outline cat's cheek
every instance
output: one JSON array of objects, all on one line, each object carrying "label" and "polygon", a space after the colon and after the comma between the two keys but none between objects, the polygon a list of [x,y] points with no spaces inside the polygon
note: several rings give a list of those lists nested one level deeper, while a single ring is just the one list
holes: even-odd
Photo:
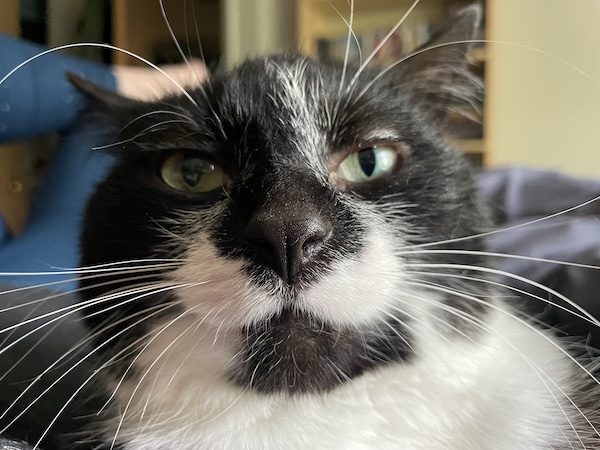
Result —
[{"label": "cat's cheek", "polygon": [[185,256],[186,263],[170,274],[170,278],[175,282],[185,285],[177,290],[178,300],[182,301],[189,311],[200,319],[204,326],[213,326],[217,329],[241,328],[255,322],[269,318],[281,308],[280,299],[270,293],[268,289],[253,284],[244,269],[244,261],[229,259],[219,255],[217,250],[207,238],[199,238],[195,241],[201,243],[190,248]]},{"label": "cat's cheek", "polygon": [[391,239],[384,231],[371,231],[364,238],[364,244],[356,254],[341,257],[332,264],[328,271],[298,297],[299,307],[329,324],[340,326],[356,326],[386,317],[390,310],[390,306],[394,306],[398,297],[403,296],[406,289],[403,284],[404,273],[401,260],[397,257],[390,243]]}]

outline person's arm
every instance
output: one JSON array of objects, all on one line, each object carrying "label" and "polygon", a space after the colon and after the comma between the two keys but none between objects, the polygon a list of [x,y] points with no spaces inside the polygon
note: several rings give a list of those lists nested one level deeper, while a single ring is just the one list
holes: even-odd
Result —
[{"label": "person's arm", "polygon": [[[111,67],[68,56],[56,51],[44,55],[26,64],[11,75],[0,86],[0,142],[4,142],[31,137],[40,134],[64,129],[73,123],[84,104],[84,100],[65,77],[65,72],[73,72],[103,87],[114,90],[117,88],[117,81],[112,72]],[[0,80],[21,63],[45,51],[43,47],[0,34]]]}]

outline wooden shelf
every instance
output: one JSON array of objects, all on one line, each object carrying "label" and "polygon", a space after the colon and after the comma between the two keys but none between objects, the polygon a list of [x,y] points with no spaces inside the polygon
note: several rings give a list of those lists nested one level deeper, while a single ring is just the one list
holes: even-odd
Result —
[{"label": "wooden shelf", "polygon": [[2,12],[0,15],[0,32],[13,36],[17,36],[19,33],[20,24],[19,23],[19,4],[18,0],[3,0],[2,7]]},{"label": "wooden shelf", "polygon": [[[156,53],[158,49],[167,45],[175,47],[161,10],[159,2],[143,0],[112,0],[113,41],[114,45],[138,55],[156,63]],[[186,3],[179,0],[163,0],[169,24],[183,49],[187,52],[187,42],[191,42],[192,46],[197,46],[198,37],[204,46],[220,42],[220,4],[216,1],[208,1],[194,0],[193,10],[190,2]],[[113,61],[117,64],[130,64],[141,65],[142,63],[122,52],[115,52]],[[196,22],[200,36],[196,36],[196,27],[193,22]],[[172,53],[177,57],[176,51]]]}]

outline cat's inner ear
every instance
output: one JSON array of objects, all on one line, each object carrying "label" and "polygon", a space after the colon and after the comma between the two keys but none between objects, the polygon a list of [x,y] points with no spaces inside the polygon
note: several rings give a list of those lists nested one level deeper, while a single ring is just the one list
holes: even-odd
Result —
[{"label": "cat's inner ear", "polygon": [[468,52],[472,47],[482,19],[482,7],[476,4],[471,6],[464,8],[448,21],[447,25],[438,32],[427,42],[410,55],[395,68],[398,78],[407,89],[417,93],[434,105],[442,107],[452,99],[470,102],[481,93],[481,81],[468,70]]}]

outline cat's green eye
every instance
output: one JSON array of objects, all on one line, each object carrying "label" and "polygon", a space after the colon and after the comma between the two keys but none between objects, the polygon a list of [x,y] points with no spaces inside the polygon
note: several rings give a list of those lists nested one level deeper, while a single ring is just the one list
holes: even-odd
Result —
[{"label": "cat's green eye", "polygon": [[367,182],[384,176],[394,171],[398,164],[399,156],[398,151],[391,146],[371,146],[352,153],[343,160],[339,165],[336,172],[336,176],[340,179],[353,183]]},{"label": "cat's green eye", "polygon": [[163,181],[169,186],[180,191],[191,193],[205,193],[220,189],[225,185],[225,176],[221,168],[208,159],[198,156],[192,156],[183,152],[179,152],[171,155],[164,161],[160,170],[160,174]]}]

